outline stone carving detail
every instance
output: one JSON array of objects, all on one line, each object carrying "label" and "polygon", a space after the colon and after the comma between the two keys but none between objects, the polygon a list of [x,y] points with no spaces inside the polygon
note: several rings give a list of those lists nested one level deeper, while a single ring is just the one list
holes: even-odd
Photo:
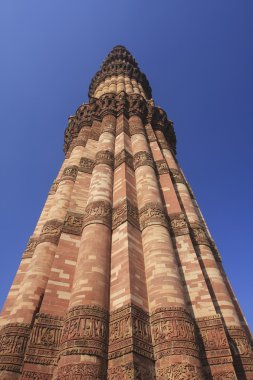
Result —
[{"label": "stone carving detail", "polygon": [[101,380],[105,380],[106,378],[105,376],[106,370],[105,368],[101,368],[101,366],[95,364],[91,364],[79,363],[77,364],[69,364],[59,368],[58,373],[56,380],[79,380],[84,379]]},{"label": "stone carving detail", "polygon": [[156,310],[151,316],[152,335],[155,353],[155,358],[159,359],[165,356],[176,355],[185,355],[198,357],[199,354],[195,336],[195,326],[189,314],[182,308],[163,307]]},{"label": "stone carving detail", "polygon": [[111,228],[112,218],[112,208],[109,202],[101,201],[96,201],[91,203],[86,207],[84,215],[84,222],[83,227],[84,227],[90,224],[97,223],[104,224],[110,228]]},{"label": "stone carving detail", "polygon": [[132,205],[130,201],[126,199],[113,209],[112,218],[112,228],[113,230],[117,228],[119,226],[126,221],[130,222],[133,226],[139,229],[139,221],[138,208]]},{"label": "stone carving detail", "polygon": [[189,230],[186,222],[184,213],[175,213],[177,214],[172,214],[169,216],[171,229],[171,230],[175,237],[176,236],[184,235],[189,233]]},{"label": "stone carving detail", "polygon": [[51,380],[52,378],[52,374],[41,373],[37,372],[25,371],[22,374],[22,380]]},{"label": "stone carving detail", "polygon": [[[110,119],[108,120],[103,120],[102,127],[102,129],[101,133],[103,133],[107,132],[113,134],[115,137],[116,133],[116,127],[115,120],[110,120]],[[104,118],[107,118],[111,115],[109,115]]]},{"label": "stone carving detail", "polygon": [[108,380],[131,380],[136,379],[151,380],[155,380],[155,376],[153,368],[149,368],[141,366],[139,366],[135,363],[131,362],[124,364],[108,369]]},{"label": "stone carving detail", "polygon": [[129,125],[129,132],[130,136],[132,136],[136,134],[141,134],[145,135],[145,131],[143,126],[138,120],[134,122],[133,120],[130,120]]},{"label": "stone carving detail", "polygon": [[103,150],[105,151],[101,151],[97,152],[95,162],[96,165],[100,164],[104,164],[109,165],[113,170],[114,168],[114,155],[111,151],[107,150]]},{"label": "stone carving detail", "polygon": [[159,161],[155,161],[157,171],[159,175],[165,174],[169,173],[169,169],[166,161],[164,160],[157,160]]},{"label": "stone carving detail", "polygon": [[127,305],[118,309],[111,313],[110,317],[109,340],[109,359],[119,357],[130,352],[134,352],[143,356],[153,359],[153,355],[149,319],[148,314],[141,309],[133,305]]},{"label": "stone carving detail", "polygon": [[83,214],[68,211],[65,219],[62,231],[63,232],[77,235],[81,235],[83,223]]},{"label": "stone carving detail", "polygon": [[[75,116],[71,117],[69,124],[65,132],[64,151],[69,158],[70,153],[74,147],[80,145],[85,146],[88,138],[98,141],[101,130],[101,122],[104,116],[111,119],[105,120],[107,125],[102,127],[104,132],[108,129],[111,133],[115,133],[114,127],[109,127],[109,124],[115,125],[115,121],[114,117],[123,115],[123,118],[117,126],[117,135],[123,131],[132,135],[138,133],[146,134],[145,129],[141,123],[151,123],[147,128],[147,131],[150,141],[156,141],[156,136],[161,148],[170,149],[175,153],[176,149],[176,141],[173,123],[167,119],[166,113],[160,108],[154,107],[153,101],[146,101],[141,95],[135,94],[127,94],[123,92],[119,94],[107,93],[98,99],[91,97],[89,104],[84,104],[79,107]],[[130,116],[130,127],[124,118]],[[138,118],[142,118],[142,122]],[[85,129],[85,133],[81,132]],[[153,126],[154,133],[151,126]]]},{"label": "stone carving detail", "polygon": [[232,358],[224,328],[219,314],[208,317],[204,317],[196,319],[197,324],[203,345],[204,349],[202,353],[203,358],[206,358],[209,364],[209,365],[224,364],[232,362]]},{"label": "stone carving detail", "polygon": [[39,241],[40,240],[36,237],[30,237],[30,238],[27,245],[23,255],[23,258],[28,258],[32,257],[36,247]]},{"label": "stone carving detail", "polygon": [[61,180],[70,180],[75,181],[78,171],[78,167],[75,165],[67,167],[63,170],[63,171],[62,175]]},{"label": "stone carving detail", "polygon": [[199,245],[203,244],[206,245],[210,246],[210,243],[203,226],[201,224],[195,223],[191,223],[190,227],[192,239],[193,239],[194,244]]},{"label": "stone carving detail", "polygon": [[237,373],[249,372],[253,372],[253,354],[252,347],[248,338],[243,328],[236,326],[229,326],[228,329],[229,341],[230,347],[234,357],[234,363]]},{"label": "stone carving detail", "polygon": [[233,371],[228,371],[224,370],[224,371],[219,372],[212,375],[212,379],[215,380],[236,380],[238,379]]},{"label": "stone carving detail", "polygon": [[147,203],[144,207],[139,210],[139,216],[140,228],[142,232],[147,226],[156,225],[161,225],[165,227],[169,227],[168,226],[167,218],[165,214],[162,206],[158,203],[154,203],[150,202],[152,203]]},{"label": "stone carving detail", "polygon": [[184,363],[186,364],[180,363],[175,363],[163,368],[158,368],[157,370],[157,374],[156,379],[159,380],[165,380],[163,379],[170,380],[202,380],[203,378],[200,368],[197,367],[190,364]]},{"label": "stone carving detail", "polygon": [[152,167],[153,168],[154,168],[154,164],[152,156],[149,152],[143,151],[141,151],[137,153],[133,156],[134,169],[136,170],[136,169],[141,166],[145,166],[147,165]]},{"label": "stone carving detail", "polygon": [[40,242],[50,242],[55,244],[59,244],[58,243],[61,233],[63,223],[62,222],[55,219],[48,221],[44,224],[40,237]]},{"label": "stone carving detail", "polygon": [[55,180],[52,185],[49,192],[49,195],[52,195],[56,193],[58,186],[60,181],[59,180]]},{"label": "stone carving detail", "polygon": [[185,182],[183,177],[180,171],[181,170],[175,169],[170,169],[171,179],[172,177],[173,182],[178,183],[182,183],[184,184]]},{"label": "stone carving detail", "polygon": [[114,164],[115,169],[119,166],[124,162],[126,164],[131,168],[133,169],[133,158],[132,156],[127,150],[123,149],[122,151],[115,156],[115,166]]},{"label": "stone carving detail", "polygon": [[61,351],[62,355],[95,355],[103,358],[107,358],[108,321],[108,313],[100,307],[91,305],[85,305],[83,306],[78,306],[71,309],[68,313],[64,323],[61,345]]},{"label": "stone carving detail", "polygon": [[95,164],[94,160],[88,159],[90,158],[82,157],[80,161],[79,167],[79,171],[91,174],[95,165]]},{"label": "stone carving detail", "polygon": [[21,323],[9,323],[3,327],[0,331],[0,371],[8,371],[20,373],[27,344],[29,337],[30,329],[30,325]]},{"label": "stone carving detail", "polygon": [[40,313],[36,315],[35,323],[32,330],[29,342],[26,353],[25,360],[26,363],[30,363],[44,365],[57,365],[57,358],[61,336],[63,323],[63,319],[59,317]]}]

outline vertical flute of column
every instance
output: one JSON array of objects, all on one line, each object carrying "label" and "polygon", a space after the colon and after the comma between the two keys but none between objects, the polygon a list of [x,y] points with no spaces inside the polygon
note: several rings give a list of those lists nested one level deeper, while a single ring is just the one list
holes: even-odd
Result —
[{"label": "vertical flute of column", "polygon": [[[11,323],[7,324],[1,331],[1,342],[6,342],[6,351],[7,357],[11,357],[13,365],[6,364],[7,371],[0,372],[4,379],[16,379],[20,378],[21,372],[21,368],[26,350],[28,340],[31,330],[31,326],[35,315],[39,310],[43,297],[49,276],[52,264],[61,232],[61,228],[64,220],[71,194],[77,171],[77,163],[80,159],[82,147],[76,147],[73,151],[70,158],[65,160],[63,165],[61,178],[55,193],[53,201],[47,216],[47,220],[41,230],[40,236],[22,282],[11,313]],[[12,346],[8,346],[7,341]]]},{"label": "vertical flute of column", "polygon": [[[152,335],[155,353],[157,379],[164,379],[169,372],[174,376],[182,371],[188,374],[193,373],[200,379],[203,377],[199,360],[193,321],[187,312],[184,292],[170,235],[154,168],[154,164],[146,138],[142,120],[137,116],[130,116],[129,123],[134,161],[140,224],[142,232],[142,238],[149,303],[149,308],[151,315]],[[182,364],[183,358],[187,357],[187,364]]]},{"label": "vertical flute of column", "polygon": [[[218,314],[214,315],[200,317],[196,319],[204,342],[206,352],[216,352],[217,358],[211,358],[210,354],[208,359],[213,375],[222,371],[234,376],[234,367],[239,380],[243,376],[247,379],[252,377],[252,366],[248,363],[253,360],[249,341],[245,332],[241,325],[238,314],[223,277],[211,246],[199,213],[191,197],[188,187],[177,163],[169,149],[164,149],[163,151],[167,162],[170,168],[170,172],[178,195],[185,212],[190,227],[191,237],[210,290],[210,293]],[[232,365],[231,354],[233,357],[233,367]],[[222,355],[224,358],[217,357]]]},{"label": "vertical flute of column", "polygon": [[111,238],[112,196],[115,135],[116,119],[111,113],[103,117],[102,124],[102,130],[99,140],[95,163],[92,175],[88,199],[84,217],[84,224],[76,268],[69,305],[69,310],[66,316],[64,324],[61,347],[61,354],[57,379],[61,379],[65,373],[74,374],[76,370],[93,378],[105,379],[106,373],[107,345],[108,333],[109,284],[110,266]]},{"label": "vertical flute of column", "polygon": [[[133,167],[133,161],[131,143],[129,132],[128,119],[122,114],[117,118],[113,195],[112,241],[111,258],[110,295],[110,318],[108,360],[108,379],[125,378],[126,373],[133,379],[137,378],[137,375],[146,380],[152,380],[154,372],[153,349],[152,345],[148,309],[148,302],[141,234],[139,227],[136,188],[135,175]],[[125,94],[121,100],[126,100]],[[126,110],[124,103],[122,111]]]}]

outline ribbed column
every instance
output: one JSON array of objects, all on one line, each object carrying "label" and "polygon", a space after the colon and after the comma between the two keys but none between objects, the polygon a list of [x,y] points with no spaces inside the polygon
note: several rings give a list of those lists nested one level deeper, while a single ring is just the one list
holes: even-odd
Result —
[{"label": "ribbed column", "polygon": [[92,175],[88,199],[84,217],[84,224],[76,268],[69,305],[69,310],[65,318],[61,347],[61,355],[57,377],[59,380],[67,374],[74,374],[78,368],[85,373],[89,374],[91,378],[99,378],[104,379],[106,375],[106,367],[108,330],[109,288],[109,278],[111,243],[111,226],[114,152],[116,119],[113,115],[105,115],[102,121],[102,131],[99,139],[95,165]]},{"label": "ribbed column", "polygon": [[[190,253],[191,257],[189,264],[194,262],[193,259],[195,256],[195,268],[193,268],[193,273],[199,273],[200,280],[204,276],[206,280],[206,284],[202,282],[204,293],[202,293],[207,303],[213,302],[215,309],[213,313],[209,306],[209,312],[203,308],[200,296],[193,305],[193,308],[198,326],[204,345],[208,365],[213,376],[227,376],[232,379],[235,377],[232,355],[229,344],[232,340],[228,340],[227,331],[224,327],[223,322],[221,317],[223,317],[227,324],[232,323],[239,325],[239,320],[237,314],[219,269],[213,253],[210,247],[210,242],[193,203],[181,172],[171,152],[166,146],[162,144],[164,156],[169,167],[171,177],[187,220],[188,224],[179,216],[171,216],[172,225],[174,226],[175,234],[181,235],[182,222],[187,231],[189,225],[190,239],[188,234],[180,237],[176,236],[177,249],[183,264],[187,265],[187,257]],[[191,298],[191,290],[192,280],[187,273],[185,277],[189,292]],[[191,248],[187,251],[187,255],[182,250],[186,241]],[[157,133],[160,144],[162,137],[161,133]],[[197,256],[200,266],[196,260]],[[200,273],[201,268],[203,274]]]},{"label": "ribbed column", "polygon": [[128,120],[124,115],[120,115],[117,120],[117,134],[115,148],[115,168],[114,172],[112,242],[110,289],[110,316],[108,366],[108,379],[125,378],[126,374],[133,379],[140,377],[147,380],[152,380],[154,373],[154,363],[148,309],[148,303],[141,235],[139,227],[135,175],[133,167],[131,140],[129,135]]},{"label": "ribbed column", "polygon": [[181,370],[189,376],[192,372],[198,379],[203,378],[198,357],[198,349],[196,342],[194,325],[190,316],[187,312],[184,292],[170,235],[155,171],[153,160],[146,137],[142,121],[138,116],[132,116],[129,120],[135,171],[140,224],[142,236],[149,304],[149,309],[151,313],[152,337],[154,346],[156,363],[156,373],[157,379],[165,379],[169,373],[175,377]]}]

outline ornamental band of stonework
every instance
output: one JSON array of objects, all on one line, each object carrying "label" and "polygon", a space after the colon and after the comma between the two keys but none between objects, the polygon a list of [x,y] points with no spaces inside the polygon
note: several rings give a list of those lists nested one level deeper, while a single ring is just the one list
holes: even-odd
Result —
[{"label": "ornamental band of stonework", "polygon": [[131,54],[121,45],[112,50],[91,82],[88,102],[81,105],[69,119],[64,138],[65,159],[50,190],[41,215],[24,251],[20,266],[0,318],[0,380],[77,380],[81,379],[114,380],[232,380],[253,380],[252,337],[223,269],[221,258],[199,209],[192,191],[176,159],[176,139],[173,124],[161,108],[155,106],[148,81]]}]

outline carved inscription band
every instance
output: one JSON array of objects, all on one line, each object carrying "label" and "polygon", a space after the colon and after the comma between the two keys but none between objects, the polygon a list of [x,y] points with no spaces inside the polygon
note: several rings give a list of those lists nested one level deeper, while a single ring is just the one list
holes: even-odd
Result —
[{"label": "carved inscription band", "polygon": [[115,156],[115,169],[119,166],[124,162],[126,164],[132,169],[133,169],[133,158],[132,156],[127,150],[123,149],[122,151]]},{"label": "carved inscription band", "polygon": [[61,221],[54,219],[51,220],[45,223],[42,229],[39,242],[50,242],[54,244],[58,244],[59,239],[61,234],[62,228],[63,223]]},{"label": "carved inscription band", "polygon": [[184,355],[196,357],[199,357],[198,347],[196,343],[195,327],[191,317],[183,308],[166,308],[158,308],[151,316],[152,335],[153,337],[155,354],[155,358],[159,359],[165,356],[174,355]]},{"label": "carved inscription band", "polygon": [[114,169],[114,155],[111,151],[107,150],[103,151],[99,151],[96,155],[95,163],[96,165],[101,164],[105,164],[109,166],[113,169]]},{"label": "carved inscription band", "polygon": [[68,211],[65,219],[63,227],[62,232],[68,233],[80,236],[82,231],[83,221],[84,215],[82,214],[69,211]]},{"label": "carved inscription band", "polygon": [[73,308],[69,311],[65,320],[62,334],[61,347],[61,351],[62,355],[93,355],[105,358],[107,357],[108,321],[108,313],[103,309],[97,306],[88,306],[78,306]]},{"label": "carved inscription band", "polygon": [[112,220],[112,208],[110,203],[105,201],[96,201],[91,203],[86,207],[84,215],[84,222],[83,227],[87,226],[87,225],[95,223],[104,224],[110,228],[111,228]]},{"label": "carved inscription band", "polygon": [[203,226],[199,223],[191,223],[190,226],[190,230],[192,239],[194,244],[197,245],[205,245],[210,246],[210,242],[209,238],[208,238]]},{"label": "carved inscription band", "polygon": [[149,315],[139,308],[132,305],[126,305],[111,313],[110,317],[109,340],[109,357],[110,359],[119,357],[128,353],[133,352],[137,353],[148,358],[153,359],[153,353],[149,320]]},{"label": "carved inscription band", "polygon": [[0,332],[0,371],[5,371],[3,370],[20,373],[21,371],[21,367],[23,363],[23,359],[29,337],[30,331],[30,325],[21,323],[17,323],[13,324],[10,323],[3,327]]},{"label": "carved inscription band", "polygon": [[94,160],[88,159],[90,158],[82,157],[79,164],[79,171],[90,174],[92,174],[93,169],[95,164]]},{"label": "carved inscription band", "polygon": [[35,316],[36,317],[34,325],[27,349],[25,358],[25,362],[28,363],[43,365],[57,365],[57,357],[60,343],[63,324],[63,318],[58,317],[40,313]]},{"label": "carved inscription band", "polygon": [[63,171],[62,175],[61,180],[70,180],[75,181],[78,171],[78,166],[74,165],[71,166],[67,167],[63,170]]},{"label": "carved inscription band", "polygon": [[122,203],[113,209],[112,220],[112,228],[113,230],[117,228],[119,226],[126,221],[130,222],[133,226],[139,229],[139,218],[138,211],[137,207],[133,206],[129,200],[125,199]]},{"label": "carved inscription band", "polygon": [[171,233],[172,232],[174,236],[178,236],[188,234],[189,232],[189,231],[185,217],[184,213],[177,213],[175,214],[170,214],[169,217],[171,229]]},{"label": "carved inscription band", "polygon": [[106,380],[106,368],[101,368],[101,366],[95,364],[91,364],[79,363],[77,364],[69,364],[60,368],[59,367],[58,374],[55,380],[79,380],[83,379],[102,380]]},{"label": "carved inscription band", "polygon": [[154,164],[152,156],[149,152],[144,151],[140,151],[133,156],[133,162],[135,171],[138,167],[147,165],[152,167],[153,168],[154,168]]},{"label": "carved inscription band", "polygon": [[30,237],[30,238],[27,245],[22,258],[28,258],[32,257],[36,247],[39,241],[39,238],[37,237]]},{"label": "carved inscription band", "polygon": [[165,227],[168,227],[167,217],[166,216],[163,209],[162,205],[158,203],[147,203],[144,207],[140,209],[139,214],[139,216],[140,228],[142,232],[146,227],[153,225],[161,225]]}]

